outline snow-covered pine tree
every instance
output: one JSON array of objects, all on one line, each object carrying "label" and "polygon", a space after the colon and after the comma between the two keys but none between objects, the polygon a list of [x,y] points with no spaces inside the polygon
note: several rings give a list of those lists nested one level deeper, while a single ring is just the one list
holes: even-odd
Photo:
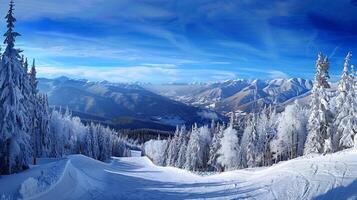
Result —
[{"label": "snow-covered pine tree", "polygon": [[178,126],[177,125],[176,130],[174,136],[170,142],[167,155],[167,163],[165,163],[169,166],[175,166],[176,161],[178,156],[179,147],[178,145],[180,133],[180,130]]},{"label": "snow-covered pine tree", "polygon": [[191,130],[190,138],[187,145],[186,154],[186,161],[184,167],[185,169],[194,171],[198,169],[199,158],[197,154],[199,151],[199,135],[197,125],[196,123]]},{"label": "snow-covered pine tree", "polygon": [[209,127],[205,126],[198,128],[196,123],[192,129],[187,147],[186,156],[185,168],[189,170],[196,171],[201,171],[207,169],[207,165],[209,157],[209,145],[211,141],[210,132]]},{"label": "snow-covered pine tree", "polygon": [[340,119],[340,123],[338,125],[337,130],[338,130],[340,134],[339,145],[339,149],[343,149],[353,147],[354,145],[354,138],[356,137],[357,129],[357,112],[356,107],[357,99],[355,87],[354,70],[352,65],[352,69],[350,74],[347,79],[348,83],[348,89],[346,92],[345,101],[342,107],[344,117]]},{"label": "snow-covered pine tree", "polygon": [[283,160],[292,159],[303,154],[304,146],[305,141],[307,132],[306,127],[308,116],[307,110],[300,105],[295,101],[293,105],[288,105],[285,110],[281,115],[278,121],[278,126],[276,139],[271,143],[271,147],[274,153],[275,158],[273,159],[277,162]]},{"label": "snow-covered pine tree", "polygon": [[24,69],[27,74],[28,70],[28,65],[29,67],[28,63],[28,59],[26,58],[25,58],[24,65]]},{"label": "snow-covered pine tree", "polygon": [[349,121],[350,116],[349,116],[351,109],[352,104],[351,99],[348,99],[354,91],[353,85],[351,85],[351,79],[349,75],[349,62],[352,56],[350,52],[346,56],[343,68],[342,75],[338,87],[338,89],[335,101],[336,103],[334,125],[335,134],[333,140],[334,149],[339,150],[353,146],[353,131],[350,125],[351,125]]},{"label": "snow-covered pine tree", "polygon": [[188,143],[190,137],[189,133],[186,132],[186,128],[183,126],[181,130],[183,130],[182,131],[180,135],[180,144],[179,148],[177,161],[175,165],[177,167],[184,168],[184,167],[186,160],[186,151]]},{"label": "snow-covered pine tree", "polygon": [[186,138],[185,140],[186,134],[186,128],[185,126],[181,126],[179,132],[178,138],[176,144],[175,163],[174,161],[173,166],[177,167],[181,167],[182,165],[179,159],[180,159],[180,151],[182,146],[185,145],[186,141],[185,142]]},{"label": "snow-covered pine tree", "polygon": [[[352,129],[353,129],[355,134],[354,138],[356,138],[357,130],[357,84],[356,77],[355,79],[356,73],[354,67],[354,65],[351,65],[350,81],[351,89],[351,94],[350,92],[351,98],[351,109],[352,113],[351,116],[353,116],[352,121]],[[357,139],[353,140],[356,141],[356,140]]]},{"label": "snow-covered pine tree", "polygon": [[208,166],[209,157],[210,145],[212,141],[211,131],[210,130],[208,126],[202,126],[200,129],[199,134],[200,132],[200,148],[202,156],[202,170],[207,170]]},{"label": "snow-covered pine tree", "polygon": [[210,155],[209,159],[208,164],[213,171],[222,171],[221,165],[217,163],[217,159],[219,155],[219,152],[218,152],[221,147],[221,140],[223,137],[224,130],[224,126],[218,123],[215,127],[216,127],[214,133],[213,131],[213,136],[212,141],[210,147]]},{"label": "snow-covered pine tree", "polygon": [[272,162],[272,157],[270,148],[270,144],[273,138],[275,138],[277,134],[278,115],[274,107],[272,106],[268,106],[270,107],[266,107],[258,113],[256,125],[257,135],[258,133],[258,141],[256,144],[257,151],[256,162],[263,166],[270,165]]},{"label": "snow-covered pine tree", "polygon": [[315,80],[313,88],[311,92],[311,112],[308,123],[308,129],[309,133],[306,140],[304,154],[317,153],[325,153],[333,151],[330,144],[332,140],[331,129],[332,117],[329,106],[329,96],[325,88],[330,88],[328,81],[329,76],[328,73],[329,63],[327,58],[324,58],[320,52],[316,64],[317,71],[315,76]]},{"label": "snow-covered pine tree", "polygon": [[[35,62],[35,58],[33,61],[33,62],[29,75],[30,82],[30,86],[32,93],[33,94],[37,94],[38,92],[37,86],[38,84],[37,78],[36,76],[37,74]],[[24,63],[27,63],[27,59],[26,57],[26,62]]]},{"label": "snow-covered pine tree", "polygon": [[[21,60],[20,60],[22,67],[25,67],[25,59],[23,53],[21,56]],[[27,71],[26,70],[26,72],[27,72]]]},{"label": "snow-covered pine tree", "polygon": [[8,31],[4,34],[5,40],[6,48],[1,60],[0,77],[0,140],[0,174],[11,174],[28,168],[29,158],[31,154],[30,136],[28,132],[28,128],[26,124],[28,121],[28,106],[30,106],[29,100],[26,96],[25,90],[27,75],[21,63],[20,51],[15,48],[15,38],[21,35],[14,31],[14,24],[16,20],[14,16],[14,2],[10,1],[10,7],[6,17]]},{"label": "snow-covered pine tree", "polygon": [[[40,103],[42,99],[38,96],[37,83],[35,65],[34,63],[29,74],[28,75],[28,82],[29,87],[26,89],[28,94],[28,96],[30,99],[31,106],[29,109],[30,114],[31,112],[30,123],[30,128],[32,151],[33,160],[33,164],[36,164],[36,159],[37,157],[41,157],[44,153],[42,148],[43,146],[40,135],[39,124],[39,119],[41,116],[41,111],[42,107]],[[28,69],[27,59],[26,57],[26,61],[24,63],[24,69]],[[43,140],[44,144],[45,140]]]},{"label": "snow-covered pine tree", "polygon": [[40,92],[37,96],[37,108],[38,108],[36,117],[37,119],[37,141],[37,149],[36,156],[39,157],[47,157],[49,153],[50,145],[50,137],[49,139],[50,131],[50,113],[49,109],[48,98],[46,94],[42,94]]},{"label": "snow-covered pine tree", "polygon": [[258,166],[257,160],[258,152],[258,148],[257,148],[259,140],[257,130],[257,120],[256,113],[253,113],[251,117],[248,119],[246,127],[244,131],[241,143],[242,144],[243,158],[243,163],[245,167],[253,167]]},{"label": "snow-covered pine tree", "polygon": [[90,146],[89,151],[91,152],[92,158],[97,159],[99,158],[99,150],[98,139],[98,135],[96,125],[92,122],[89,127],[89,132]]},{"label": "snow-covered pine tree", "polygon": [[166,142],[163,155],[164,155],[164,158],[162,160],[163,165],[167,165],[168,161],[168,153],[171,141],[171,136],[169,136]]},{"label": "snow-covered pine tree", "polygon": [[63,127],[65,126],[66,122],[63,118],[61,112],[54,109],[53,109],[50,116],[50,147],[49,156],[52,157],[61,157],[65,154],[64,151],[65,139],[64,135],[65,135],[64,129]]},{"label": "snow-covered pine tree", "polygon": [[229,170],[236,169],[240,167],[241,167],[241,161],[242,161],[240,149],[239,140],[237,132],[233,127],[233,120],[231,120],[231,122],[227,129],[223,131],[223,136],[220,142],[220,146],[218,150],[218,154],[217,163],[221,166],[223,166],[225,170]]},{"label": "snow-covered pine tree", "polygon": [[330,84],[329,83],[330,76],[329,75],[329,66],[330,64],[327,56],[324,57],[322,53],[320,53],[320,56],[322,60],[323,57],[323,61],[321,60],[322,62],[320,62],[320,69],[319,78],[320,84],[322,88],[331,88]]}]

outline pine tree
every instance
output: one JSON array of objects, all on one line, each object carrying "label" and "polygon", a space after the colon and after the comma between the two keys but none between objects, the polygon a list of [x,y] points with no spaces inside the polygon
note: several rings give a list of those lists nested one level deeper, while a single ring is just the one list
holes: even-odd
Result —
[{"label": "pine tree", "polygon": [[348,148],[353,146],[353,138],[354,134],[353,130],[351,126],[352,125],[350,120],[354,117],[349,115],[353,114],[351,107],[353,104],[353,95],[354,91],[353,84],[351,81],[353,78],[353,72],[350,77],[349,72],[349,62],[352,56],[350,52],[346,56],[343,68],[341,79],[339,83],[338,88],[336,99],[336,111],[335,118],[334,122],[335,132],[333,143],[336,150],[340,150],[344,148]]},{"label": "pine tree", "polygon": [[168,165],[168,156],[169,158],[168,154],[170,153],[168,153],[171,141],[171,136],[169,136],[167,140],[166,145],[164,149],[164,154],[163,152],[164,157],[162,161],[163,166],[164,165]]},{"label": "pine tree", "polygon": [[213,133],[213,138],[210,147],[210,155],[209,159],[208,164],[214,171],[220,171],[222,170],[220,165],[217,163],[217,159],[219,155],[219,153],[218,152],[222,145],[221,144],[221,140],[223,137],[224,127],[218,124],[217,125],[214,132]]},{"label": "pine tree", "polygon": [[306,141],[306,134],[307,132],[306,127],[308,115],[307,111],[300,105],[295,101],[295,103],[286,107],[285,110],[280,117],[278,121],[278,129],[276,138],[271,144],[273,150],[275,154],[275,160],[278,161],[292,159],[303,154],[305,139]]},{"label": "pine tree", "polygon": [[192,129],[187,147],[186,156],[185,168],[189,170],[198,171],[206,170],[207,169],[207,165],[209,158],[209,145],[211,142],[210,129],[206,126],[205,126],[198,128],[196,123]]},{"label": "pine tree", "polygon": [[304,154],[315,153],[324,153],[331,152],[333,149],[326,147],[331,147],[331,143],[332,139],[331,130],[332,117],[329,108],[329,96],[325,88],[329,88],[328,79],[329,78],[328,73],[329,63],[327,58],[323,58],[323,54],[319,54],[316,64],[317,72],[316,72],[314,85],[311,94],[311,112],[308,123],[308,128],[309,134],[308,134],[305,146]]},{"label": "pine tree", "polygon": [[223,136],[220,143],[221,143],[220,147],[218,150],[218,154],[217,163],[218,163],[226,169],[224,170],[230,170],[239,168],[241,165],[241,154],[240,150],[239,139],[237,135],[237,131],[233,128],[233,120],[231,120],[231,122],[229,126],[226,130],[224,130]]},{"label": "pine tree", "polygon": [[199,169],[199,162],[200,164],[199,158],[200,160],[198,153],[200,151],[199,142],[199,135],[197,125],[195,124],[192,129],[188,143],[186,153],[186,161],[184,167],[184,168],[188,170],[195,171]]},{"label": "pine tree", "polygon": [[[32,94],[37,94],[38,92],[38,91],[37,87],[38,83],[36,75],[37,73],[35,64],[35,60],[34,58],[33,62],[30,72],[29,76],[30,81],[30,85]],[[27,58],[26,60],[25,64],[27,62]]]},{"label": "pine tree", "polygon": [[353,147],[354,145],[354,139],[357,132],[357,112],[356,107],[357,99],[355,87],[354,70],[352,65],[352,68],[351,73],[348,77],[348,89],[346,92],[345,101],[342,107],[342,112],[341,112],[344,117],[340,119],[340,123],[338,125],[337,129],[340,134],[339,145],[339,149],[343,149]]},{"label": "pine tree", "polygon": [[37,119],[37,145],[37,149],[36,156],[39,157],[44,157],[48,156],[50,147],[49,148],[50,142],[50,137],[49,139],[50,131],[50,113],[49,109],[48,98],[46,94],[38,94],[37,97],[37,108],[38,108],[36,117]]},{"label": "pine tree", "polygon": [[253,113],[249,118],[245,129],[243,135],[241,143],[242,148],[243,160],[244,167],[254,167],[258,165],[258,150],[257,146],[259,141],[257,129],[257,124],[256,113]]},{"label": "pine tree", "polygon": [[324,59],[322,60],[324,61],[320,62],[320,79],[319,78],[320,82],[322,88],[331,88],[331,87],[328,81],[330,79],[329,72],[329,61],[327,56],[324,57],[322,54],[323,53],[320,53],[320,57]]},{"label": "pine tree", "polygon": [[176,161],[178,156],[179,147],[178,145],[180,133],[180,131],[179,127],[176,127],[176,130],[174,136],[170,142],[168,150],[168,152],[167,157],[168,155],[167,161],[167,165],[170,166],[175,166]]},{"label": "pine tree", "polygon": [[182,131],[180,137],[180,148],[179,148],[177,161],[175,166],[177,167],[184,168],[184,167],[186,160],[186,153],[188,142],[190,137],[188,133],[186,133],[185,127],[182,127]]},{"label": "pine tree", "polygon": [[186,145],[186,138],[185,140],[186,134],[186,130],[185,126],[182,126],[180,129],[176,145],[175,161],[173,165],[173,166],[177,167],[181,167],[182,165],[180,159],[180,153],[181,147]]},{"label": "pine tree", "polygon": [[28,163],[31,153],[30,138],[27,125],[29,113],[27,109],[30,105],[29,101],[26,97],[25,91],[27,76],[21,63],[20,51],[15,48],[15,38],[21,35],[14,31],[14,24],[16,21],[13,14],[14,8],[14,4],[11,0],[9,10],[6,18],[8,31],[4,34],[5,38],[4,44],[7,45],[1,61],[0,77],[0,119],[2,119],[0,123],[0,166],[1,174],[11,174],[28,168]]},{"label": "pine tree", "polygon": [[24,70],[27,74],[28,72],[28,62],[27,58],[25,58],[24,65]]}]

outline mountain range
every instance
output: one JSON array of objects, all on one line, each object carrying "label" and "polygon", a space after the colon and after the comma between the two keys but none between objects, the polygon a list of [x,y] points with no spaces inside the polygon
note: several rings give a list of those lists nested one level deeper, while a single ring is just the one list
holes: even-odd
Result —
[{"label": "mountain range", "polygon": [[281,105],[294,98],[308,94],[312,87],[312,81],[299,78],[294,78],[290,79],[256,80],[229,80],[220,82],[197,84],[175,84],[153,85],[146,85],[145,88],[156,93],[187,104],[190,105],[209,108],[219,113],[223,114],[234,111],[250,112],[255,110],[259,110],[262,106],[273,104],[277,105]]},{"label": "mountain range", "polygon": [[212,110],[187,105],[181,102],[173,100],[167,97],[154,93],[140,86],[139,84],[111,83],[105,81],[99,82],[92,82],[85,80],[75,80],[64,77],[53,79],[47,79],[43,78],[39,79],[39,90],[48,94],[49,101],[50,105],[59,108],[59,107],[68,108],[72,111],[74,115],[80,116],[82,120],[96,121],[109,124],[118,128],[148,128],[164,130],[172,130],[176,125],[183,124],[190,125],[196,122],[201,124],[208,123],[213,119],[218,120],[225,118]]},{"label": "mountain range", "polygon": [[128,83],[112,83],[105,81],[97,82],[93,82],[86,80],[77,80],[64,77],[53,79],[39,78],[39,90],[48,94],[50,106],[58,107],[68,107],[72,112],[83,120],[94,121],[108,124],[117,128],[126,128],[130,129],[147,128],[165,130],[172,130],[176,125],[183,124],[190,125],[196,122],[201,124],[208,123],[213,119],[227,121],[227,113],[234,111],[250,112],[258,110],[263,106],[272,104],[277,105],[283,105],[292,100],[307,95],[312,87],[312,81],[299,78],[264,80],[231,80],[208,83],[178,84],[150,84]]}]

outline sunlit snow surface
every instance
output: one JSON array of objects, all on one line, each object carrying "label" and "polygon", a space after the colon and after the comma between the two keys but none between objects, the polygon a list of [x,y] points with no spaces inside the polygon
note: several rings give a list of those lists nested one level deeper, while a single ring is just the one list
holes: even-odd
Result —
[{"label": "sunlit snow surface", "polygon": [[357,150],[349,150],[343,152],[322,156],[309,156],[285,162],[266,168],[240,170],[208,176],[201,176],[176,168],[154,166],[147,157],[114,158],[111,163],[107,164],[79,155],[68,156],[68,159],[42,161],[42,164],[22,173],[16,175],[4,176],[0,178],[0,194],[16,199],[21,197],[20,189],[23,182],[30,177],[40,180],[46,180],[45,176],[53,182],[46,187],[42,185],[38,192],[34,186],[35,192],[28,190],[29,194],[23,193],[23,195],[31,196],[35,199],[101,199],[105,200],[116,199],[198,199],[206,198],[210,199],[239,199],[243,198],[254,199],[356,199],[357,193]]}]

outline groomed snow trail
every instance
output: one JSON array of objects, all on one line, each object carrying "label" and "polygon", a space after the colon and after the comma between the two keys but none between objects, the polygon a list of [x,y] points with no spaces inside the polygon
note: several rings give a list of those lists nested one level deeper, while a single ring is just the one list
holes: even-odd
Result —
[{"label": "groomed snow trail", "polygon": [[[271,167],[263,168],[239,170],[208,176],[200,176],[181,169],[169,167],[161,167],[153,165],[147,157],[115,158],[109,164],[100,162],[80,155],[69,156],[67,160],[53,161],[60,166],[64,166],[58,181],[50,187],[47,191],[37,195],[33,199],[94,199],[98,200],[123,199],[240,199],[357,199],[357,150],[350,150],[324,156],[310,156],[280,163]],[[15,186],[17,181],[10,181],[15,178],[29,176],[37,169],[35,168],[21,174],[8,176],[0,178],[0,186],[6,188],[0,188],[0,194],[14,192],[19,186]],[[54,165],[50,163],[38,168]],[[5,182],[11,182],[12,186],[7,186]]]}]

